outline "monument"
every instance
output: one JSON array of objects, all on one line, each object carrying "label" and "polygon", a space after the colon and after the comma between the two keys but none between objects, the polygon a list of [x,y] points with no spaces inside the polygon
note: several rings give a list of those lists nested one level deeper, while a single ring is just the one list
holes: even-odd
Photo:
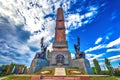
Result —
[{"label": "monument", "polygon": [[47,68],[52,67],[54,68],[59,67],[65,67],[63,68],[72,67],[79,68],[81,71],[89,74],[92,74],[92,70],[90,66],[90,64],[88,60],[88,59],[85,58],[85,53],[80,51],[80,38],[77,39],[77,44],[74,44],[75,51],[76,51],[75,55],[75,59],[71,59],[71,54],[68,49],[68,44],[66,40],[65,30],[64,17],[63,10],[62,8],[58,8],[57,13],[56,21],[55,34],[55,39],[53,43],[53,50],[48,54],[50,55],[46,57],[46,51],[47,47],[45,47],[42,43],[43,43],[43,39],[41,39],[41,48],[41,52],[38,52],[35,56],[35,57],[32,61],[31,65],[30,70],[31,73],[39,71],[40,69],[44,67],[49,67]]},{"label": "monument", "polygon": [[65,31],[64,18],[63,9],[62,8],[58,8],[57,13],[56,23],[55,34],[55,39],[53,45],[53,50],[50,54],[49,60],[50,62],[50,66],[55,67],[59,66],[60,64],[61,66],[62,67],[69,67],[71,62],[71,55],[69,51],[68,50],[68,45],[66,39]]}]

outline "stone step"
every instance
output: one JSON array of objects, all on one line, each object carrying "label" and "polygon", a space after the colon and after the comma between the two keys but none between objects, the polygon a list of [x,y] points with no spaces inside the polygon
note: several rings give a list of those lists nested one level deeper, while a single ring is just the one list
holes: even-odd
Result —
[{"label": "stone step", "polygon": [[41,80],[90,80],[90,77],[88,76],[43,76],[43,77],[39,79]]}]

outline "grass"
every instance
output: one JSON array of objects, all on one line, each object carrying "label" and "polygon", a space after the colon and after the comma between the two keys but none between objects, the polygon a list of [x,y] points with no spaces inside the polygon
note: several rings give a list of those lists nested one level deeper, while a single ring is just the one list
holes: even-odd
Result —
[{"label": "grass", "polygon": [[109,77],[103,78],[99,77],[101,78],[90,78],[90,80],[117,80],[117,78],[113,76]]},{"label": "grass", "polygon": [[7,77],[1,80],[32,80],[30,79],[32,78],[28,77],[23,76],[25,77],[21,76],[11,76]]},{"label": "grass", "polygon": [[[34,74],[45,76],[54,76],[55,72],[55,68],[42,68],[41,70]],[[44,74],[40,72],[44,72],[45,71],[49,71],[51,73],[44,73]]]}]

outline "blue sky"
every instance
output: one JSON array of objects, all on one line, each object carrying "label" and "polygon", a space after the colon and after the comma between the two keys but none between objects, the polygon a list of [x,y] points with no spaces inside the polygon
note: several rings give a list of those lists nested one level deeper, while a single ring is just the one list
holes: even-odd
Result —
[{"label": "blue sky", "polygon": [[117,67],[120,62],[120,32],[119,34],[120,28],[120,4],[119,6],[120,1],[118,0],[61,0],[29,0],[15,0],[17,1],[12,0],[8,1],[4,0],[0,2],[0,64],[9,64],[12,62],[21,64],[25,64],[29,67],[34,56],[35,56],[36,52],[40,51],[40,40],[43,36],[45,39],[45,44],[50,46],[47,48],[52,51],[52,43],[54,40],[54,32],[56,16],[56,12],[57,8],[61,7],[64,9],[64,13],[66,30],[66,35],[69,47],[69,49],[73,58],[74,58],[74,52],[75,54],[74,46],[73,46],[77,41],[77,37],[80,37],[80,50],[86,52],[86,58],[89,59],[91,66],[93,66],[93,62],[91,61],[95,58],[98,59],[100,66],[101,64],[101,69],[104,64],[104,59],[105,57],[109,59],[110,60],[113,67]]}]

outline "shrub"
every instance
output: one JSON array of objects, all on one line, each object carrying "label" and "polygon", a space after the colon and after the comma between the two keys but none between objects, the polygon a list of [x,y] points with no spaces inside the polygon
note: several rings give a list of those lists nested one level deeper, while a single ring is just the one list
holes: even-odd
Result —
[{"label": "shrub", "polygon": [[25,77],[21,76],[12,76],[8,77],[2,80],[30,80],[32,78],[28,77],[23,76]]},{"label": "shrub", "polygon": [[114,73],[115,76],[120,76],[120,70],[115,70]]},{"label": "shrub", "polygon": [[117,80],[117,78],[113,76],[112,77],[100,78],[90,78],[90,80]]},{"label": "shrub", "polygon": [[110,75],[109,71],[101,71],[101,73],[99,74],[106,75]]}]

